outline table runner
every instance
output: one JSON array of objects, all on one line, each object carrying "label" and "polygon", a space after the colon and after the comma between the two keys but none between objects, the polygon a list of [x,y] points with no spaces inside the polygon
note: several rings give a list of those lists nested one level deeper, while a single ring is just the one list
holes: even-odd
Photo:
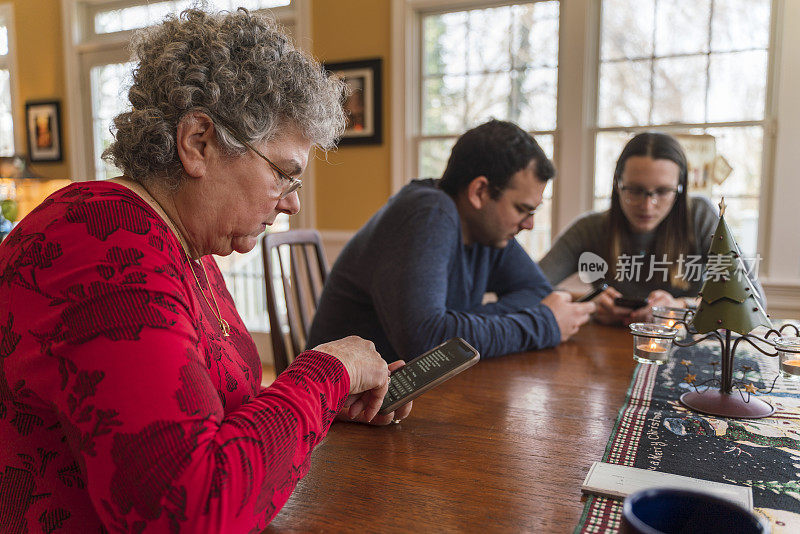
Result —
[{"label": "table runner", "polygon": [[[603,458],[605,462],[752,487],[755,511],[770,520],[773,534],[800,532],[800,383],[777,378],[778,366],[777,358],[763,355],[743,343],[739,345],[734,363],[734,382],[752,383],[761,390],[772,390],[758,396],[776,407],[775,415],[759,420],[729,419],[695,413],[684,408],[678,401],[681,394],[694,388],[686,380],[701,383],[719,373],[720,350],[718,341],[707,341],[695,346],[674,350],[669,362],[661,366],[638,364],[623,406],[620,410]],[[589,495],[576,533],[614,532],[618,529],[623,501]]]}]

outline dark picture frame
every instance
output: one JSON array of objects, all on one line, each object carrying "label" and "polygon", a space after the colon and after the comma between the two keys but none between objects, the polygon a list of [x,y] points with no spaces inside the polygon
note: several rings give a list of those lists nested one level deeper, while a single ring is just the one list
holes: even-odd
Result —
[{"label": "dark picture frame", "polygon": [[339,143],[340,146],[382,144],[382,86],[381,82],[382,66],[382,58],[374,58],[353,61],[326,63],[324,66],[327,71],[340,77],[350,87],[351,91],[344,105],[348,122],[347,127]]},{"label": "dark picture frame", "polygon": [[59,101],[33,101],[25,103],[26,135],[29,158],[31,162],[58,162],[63,160],[61,118]]}]

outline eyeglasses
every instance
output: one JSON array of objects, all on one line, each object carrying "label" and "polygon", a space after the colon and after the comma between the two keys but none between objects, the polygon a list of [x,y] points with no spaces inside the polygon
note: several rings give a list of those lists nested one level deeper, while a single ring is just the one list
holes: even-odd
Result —
[{"label": "eyeglasses", "polygon": [[525,221],[529,218],[535,215],[536,212],[538,207],[530,208],[527,206],[520,205],[515,203],[514,207],[521,217],[521,223]]},{"label": "eyeglasses", "polygon": [[279,198],[283,199],[292,193],[298,190],[302,185],[302,180],[289,175],[252,145],[246,141],[233,129],[229,127],[217,119],[212,119],[217,124],[223,127],[230,135],[240,143],[251,150],[268,163],[272,169],[284,182]]},{"label": "eyeglasses", "polygon": [[635,203],[642,203],[648,200],[655,205],[670,202],[674,199],[675,195],[683,192],[683,186],[679,185],[674,188],[662,187],[651,191],[639,186],[625,186],[620,183],[618,185],[621,197],[625,202],[630,204]]}]

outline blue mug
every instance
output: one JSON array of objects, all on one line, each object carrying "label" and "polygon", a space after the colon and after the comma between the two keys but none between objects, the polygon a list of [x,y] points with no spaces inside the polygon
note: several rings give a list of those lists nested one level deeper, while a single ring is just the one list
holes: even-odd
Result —
[{"label": "blue mug", "polygon": [[770,532],[769,526],[756,515],[737,504],[729,500],[705,493],[674,488],[653,488],[636,492],[628,496],[624,501],[620,533],[625,534],[672,534],[701,532],[705,534],[766,534]]}]

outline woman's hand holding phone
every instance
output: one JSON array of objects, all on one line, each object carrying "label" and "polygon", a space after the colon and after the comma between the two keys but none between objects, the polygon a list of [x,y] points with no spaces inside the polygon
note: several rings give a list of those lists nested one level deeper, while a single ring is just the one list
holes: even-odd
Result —
[{"label": "woman's hand holding phone", "polygon": [[350,379],[350,392],[337,418],[346,421],[355,421],[379,425],[388,423],[395,419],[401,419],[407,416],[411,409],[411,402],[403,406],[394,412],[386,415],[377,415],[389,386],[389,374],[404,365],[404,361],[397,361],[387,366],[371,341],[355,336],[349,336],[342,339],[322,344],[313,349],[329,354],[340,360],[344,366]]},{"label": "woman's hand holding phone", "polygon": [[[381,406],[389,386],[388,378],[386,383],[377,388],[360,394],[350,395],[347,399],[337,418],[342,421],[357,422],[375,425],[387,425],[395,420],[400,421],[408,416],[412,408],[413,400],[386,414],[377,413]],[[406,365],[402,359],[388,365],[389,374]],[[373,407],[377,405],[373,415]]]},{"label": "woman's hand holding phone", "polygon": [[685,303],[682,299],[677,299],[665,290],[653,290],[648,296],[647,301],[647,305],[631,313],[631,322],[639,322],[652,320],[651,308],[654,306],[681,307],[685,307]]},{"label": "woman's hand holding phone", "polygon": [[594,319],[603,324],[620,324],[627,325],[634,322],[646,322],[652,320],[651,307],[656,306],[685,307],[685,302],[674,297],[664,290],[654,290],[648,295],[645,305],[635,309],[619,305],[615,300],[623,298],[622,294],[612,287],[609,288],[593,300],[598,307]]}]

